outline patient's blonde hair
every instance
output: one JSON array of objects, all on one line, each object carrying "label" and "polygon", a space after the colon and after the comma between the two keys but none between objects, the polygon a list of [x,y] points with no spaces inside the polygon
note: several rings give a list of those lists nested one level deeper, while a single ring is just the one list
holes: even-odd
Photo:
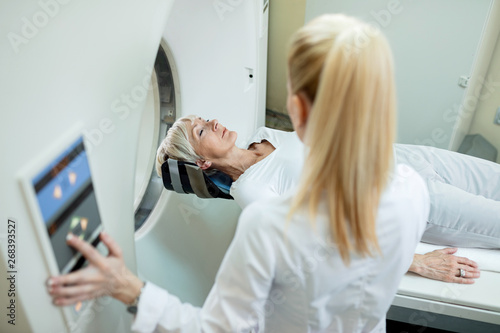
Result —
[{"label": "patient's blonde hair", "polygon": [[376,233],[376,218],[381,194],[387,182],[392,163],[392,144],[394,139],[396,103],[392,55],[387,40],[377,29],[345,15],[324,15],[312,21],[295,33],[292,39],[288,56],[288,72],[293,94],[304,93],[313,104],[308,118],[305,139],[309,151],[297,193],[293,200],[289,217],[302,206],[306,206],[313,221],[316,215],[319,203],[326,199],[330,223],[330,232],[344,262],[349,263],[352,251],[364,256],[380,251]]},{"label": "patient's blonde hair", "polygon": [[198,160],[203,158],[197,154],[193,148],[189,140],[188,127],[187,129],[186,123],[191,123],[196,119],[196,115],[188,115],[190,116],[183,117],[177,120],[168,131],[166,136],[157,150],[156,159],[156,165],[155,165],[158,176],[162,177],[161,168],[162,164],[169,158],[172,158],[176,160],[195,163]]}]

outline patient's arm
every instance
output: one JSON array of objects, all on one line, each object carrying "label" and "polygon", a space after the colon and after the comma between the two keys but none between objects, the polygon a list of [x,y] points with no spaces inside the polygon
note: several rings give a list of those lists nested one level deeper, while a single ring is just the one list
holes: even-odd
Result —
[{"label": "patient's arm", "polygon": [[[477,264],[473,261],[466,258],[452,255],[458,250],[455,248],[447,248],[443,249],[437,250],[421,255],[415,253],[413,261],[409,269],[409,271],[431,279],[448,282],[467,284],[471,284],[475,282],[474,278],[479,278],[480,274]],[[465,277],[460,277],[460,269],[465,270]]]}]

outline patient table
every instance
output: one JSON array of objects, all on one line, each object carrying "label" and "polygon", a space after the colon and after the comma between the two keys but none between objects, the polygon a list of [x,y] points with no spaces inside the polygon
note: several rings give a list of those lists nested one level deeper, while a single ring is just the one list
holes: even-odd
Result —
[{"label": "patient table", "polygon": [[[418,332],[424,332],[426,327],[438,328],[455,332],[500,332],[500,251],[496,250],[476,249],[459,249],[457,255],[467,257],[477,262],[481,271],[481,277],[477,279],[475,283],[470,285],[449,283],[428,279],[413,273],[406,273],[401,282],[397,294],[387,315],[387,319],[409,323],[423,328]],[[415,253],[424,253],[444,247],[420,243]]]}]

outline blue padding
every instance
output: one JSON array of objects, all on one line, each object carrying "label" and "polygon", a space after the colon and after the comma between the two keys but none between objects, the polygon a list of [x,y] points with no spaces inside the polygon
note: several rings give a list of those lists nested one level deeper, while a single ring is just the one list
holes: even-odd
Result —
[{"label": "blue padding", "polygon": [[232,180],[229,175],[219,171],[218,170],[215,174],[208,176],[217,187],[227,194],[231,193],[230,192],[230,188],[232,184]]}]

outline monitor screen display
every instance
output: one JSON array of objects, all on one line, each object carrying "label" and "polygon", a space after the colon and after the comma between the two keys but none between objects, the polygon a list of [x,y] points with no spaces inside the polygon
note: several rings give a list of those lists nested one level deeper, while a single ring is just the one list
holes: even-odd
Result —
[{"label": "monitor screen display", "polygon": [[81,136],[39,173],[33,178],[32,183],[44,222],[60,271],[65,272],[70,271],[77,261],[77,252],[66,244],[66,237],[68,233],[72,233],[76,236],[93,243],[99,235],[101,220],[95,195],[87,156]]}]

